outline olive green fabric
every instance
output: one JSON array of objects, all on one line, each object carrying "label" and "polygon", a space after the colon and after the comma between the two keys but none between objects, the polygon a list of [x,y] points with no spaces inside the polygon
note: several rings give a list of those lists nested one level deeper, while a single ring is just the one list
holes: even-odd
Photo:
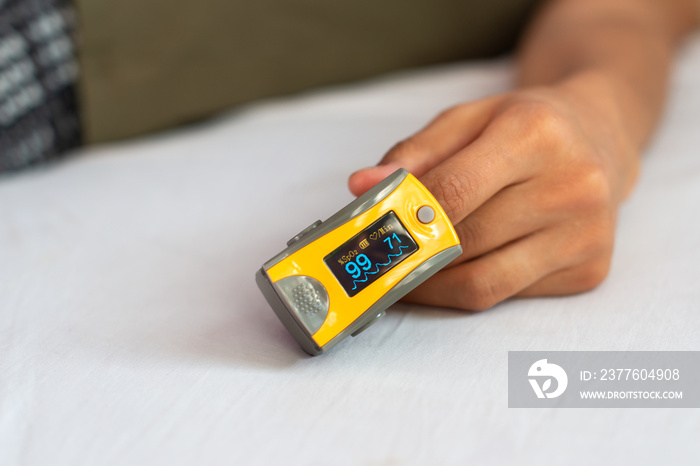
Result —
[{"label": "olive green fabric", "polygon": [[88,143],[132,136],[195,120],[240,103],[259,98],[299,91],[315,86],[349,81],[399,69],[459,59],[490,56],[508,50],[530,14],[537,0],[450,1],[446,0],[356,0],[345,2],[330,0],[193,0],[186,2],[175,0],[77,0],[82,30],[80,55],[82,113]]}]

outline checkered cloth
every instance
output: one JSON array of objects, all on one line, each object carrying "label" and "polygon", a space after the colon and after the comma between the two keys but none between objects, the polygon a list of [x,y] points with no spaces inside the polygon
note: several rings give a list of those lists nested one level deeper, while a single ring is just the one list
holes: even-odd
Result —
[{"label": "checkered cloth", "polygon": [[16,170],[53,159],[68,150],[79,145],[81,140],[81,129],[78,114],[76,91],[78,68],[75,51],[74,33],[76,24],[75,10],[68,0],[0,0],[0,172]]}]

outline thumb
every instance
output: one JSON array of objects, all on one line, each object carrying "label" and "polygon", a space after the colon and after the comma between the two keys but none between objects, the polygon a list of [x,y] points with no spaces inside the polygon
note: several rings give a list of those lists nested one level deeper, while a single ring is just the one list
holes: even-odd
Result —
[{"label": "thumb", "polygon": [[478,101],[456,106],[444,111],[435,118],[424,128],[410,137],[398,143],[387,152],[378,166],[363,169],[351,174],[348,185],[353,194],[360,195],[400,167],[404,168],[415,176],[420,177],[474,141],[491,119],[494,110],[502,98],[496,96]]},{"label": "thumb", "polygon": [[348,181],[348,185],[349,189],[354,196],[359,196],[371,188],[398,169],[403,168],[401,165],[392,162],[362,169],[355,172],[351,175]]}]

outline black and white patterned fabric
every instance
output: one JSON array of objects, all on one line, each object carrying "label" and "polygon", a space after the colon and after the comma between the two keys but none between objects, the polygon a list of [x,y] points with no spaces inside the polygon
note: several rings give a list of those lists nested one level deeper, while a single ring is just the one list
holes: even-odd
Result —
[{"label": "black and white patterned fabric", "polygon": [[76,14],[73,7],[68,0],[0,0],[0,172],[12,171],[47,161],[80,144],[81,132],[78,112],[76,88],[78,73],[75,45]]}]

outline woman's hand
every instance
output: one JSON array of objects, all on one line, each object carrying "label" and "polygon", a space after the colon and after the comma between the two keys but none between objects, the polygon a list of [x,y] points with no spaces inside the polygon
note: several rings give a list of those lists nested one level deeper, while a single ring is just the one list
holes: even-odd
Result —
[{"label": "woman's hand", "polygon": [[637,151],[625,135],[626,128],[616,103],[614,84],[605,77],[593,73],[568,80],[557,86],[527,89],[456,106],[442,113],[425,128],[392,148],[377,167],[360,170],[350,177],[349,187],[358,196],[399,167],[404,167],[418,177],[440,202],[456,229],[463,247],[462,255],[406,297],[411,302],[475,310],[486,309],[511,296],[556,295],[582,292],[601,284],[608,272],[613,248],[616,217],[619,204],[632,188],[638,171]]}]

